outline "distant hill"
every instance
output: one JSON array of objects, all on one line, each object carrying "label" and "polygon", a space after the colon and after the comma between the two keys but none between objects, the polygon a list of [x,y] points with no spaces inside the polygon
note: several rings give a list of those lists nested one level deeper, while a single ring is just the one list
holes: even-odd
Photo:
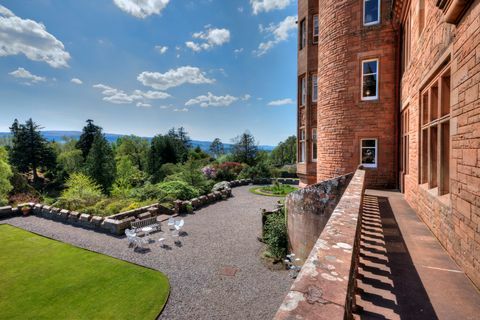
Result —
[{"label": "distant hill", "polygon": [[[67,137],[77,139],[80,137],[81,133],[80,131],[42,131],[43,136],[50,141],[54,141],[61,142],[63,139],[63,137]],[[193,147],[200,147],[203,151],[208,151],[212,142],[208,141],[190,140]],[[106,139],[110,142],[115,142],[119,138],[126,135],[105,133]],[[261,145],[260,144],[259,149],[267,151],[272,151],[275,146]],[[234,146],[231,144],[224,143],[224,146],[227,151],[231,149]],[[0,132],[0,137],[7,137],[11,134],[7,132]],[[152,137],[143,137],[151,141]]]}]

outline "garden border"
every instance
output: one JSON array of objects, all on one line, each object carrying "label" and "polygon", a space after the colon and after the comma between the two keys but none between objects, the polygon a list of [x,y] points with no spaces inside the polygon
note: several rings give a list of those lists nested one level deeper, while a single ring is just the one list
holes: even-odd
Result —
[{"label": "garden border", "polygon": [[212,203],[227,199],[232,196],[232,188],[242,186],[253,184],[269,184],[275,181],[286,184],[298,185],[298,179],[280,178],[266,178],[262,179],[243,179],[230,181],[227,188],[185,201],[177,200],[174,201],[174,209],[170,209],[158,203],[151,205],[105,217],[98,216],[59,208],[34,202],[20,204],[16,207],[8,206],[0,207],[0,219],[22,215],[23,211],[27,210],[36,216],[84,228],[119,236],[124,234],[125,229],[130,228],[131,223],[137,219],[141,219],[163,215],[173,215],[181,213],[190,213]]}]

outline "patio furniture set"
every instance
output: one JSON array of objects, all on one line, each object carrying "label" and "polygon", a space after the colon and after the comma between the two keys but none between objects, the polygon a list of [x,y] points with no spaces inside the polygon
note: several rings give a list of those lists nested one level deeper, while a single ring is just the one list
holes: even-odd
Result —
[{"label": "patio furniture set", "polygon": [[[127,238],[129,247],[133,247],[135,249],[147,249],[148,244],[156,242],[150,237],[151,233],[159,231],[161,232],[161,227],[156,218],[157,217],[153,217],[131,223],[131,229],[126,229],[125,234]],[[174,240],[174,244],[178,246],[181,245],[179,238],[181,234],[181,230],[185,223],[183,219],[177,220],[172,217],[168,219],[168,229],[171,235]],[[162,248],[166,248],[166,237],[158,238],[159,243]]]}]

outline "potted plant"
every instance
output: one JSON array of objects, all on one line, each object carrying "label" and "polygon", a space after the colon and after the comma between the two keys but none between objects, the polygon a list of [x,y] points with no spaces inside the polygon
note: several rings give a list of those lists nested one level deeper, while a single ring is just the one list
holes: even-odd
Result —
[{"label": "potted plant", "polygon": [[21,210],[24,217],[28,216],[30,214],[31,210],[31,209],[30,205],[26,205],[24,206],[23,206]]}]

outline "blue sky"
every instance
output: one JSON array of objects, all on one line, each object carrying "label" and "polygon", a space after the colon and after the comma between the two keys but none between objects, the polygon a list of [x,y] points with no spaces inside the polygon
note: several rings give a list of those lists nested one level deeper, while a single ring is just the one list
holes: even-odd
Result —
[{"label": "blue sky", "polygon": [[91,118],[107,132],[148,136],[165,132],[172,126],[184,126],[194,139],[209,140],[218,137],[226,142],[246,129],[250,130],[261,144],[275,144],[296,132],[296,24],[296,1],[292,0],[60,0],[0,0],[0,131],[7,131],[15,117],[22,121],[30,117],[49,130],[80,130],[86,119]]}]

